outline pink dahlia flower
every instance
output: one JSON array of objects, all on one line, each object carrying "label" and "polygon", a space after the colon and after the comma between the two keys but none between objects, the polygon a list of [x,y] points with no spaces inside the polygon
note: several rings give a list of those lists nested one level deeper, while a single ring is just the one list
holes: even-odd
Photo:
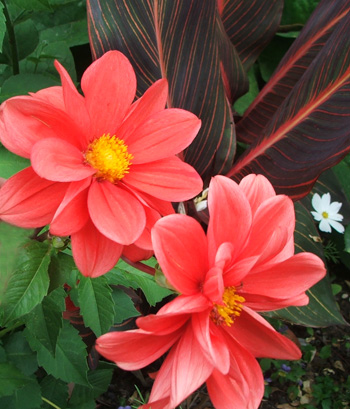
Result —
[{"label": "pink dahlia flower", "polygon": [[162,79],[154,83],[143,96],[133,103],[136,90],[136,76],[130,63],[124,55],[116,51],[110,51],[94,62],[84,73],[81,84],[84,95],[79,94],[65,69],[56,60],[55,65],[61,77],[62,87],[47,88],[29,96],[14,97],[2,104],[0,114],[0,141],[13,153],[30,159],[32,165],[10,178],[1,189],[0,202],[0,216],[2,220],[21,227],[30,228],[49,224],[52,235],[71,236],[73,256],[78,267],[84,275],[95,277],[105,273],[114,266],[126,245],[128,257],[143,251],[147,254],[152,250],[150,229],[161,216],[173,213],[171,202],[190,199],[202,190],[202,180],[195,170],[176,156],[192,142],[200,127],[200,120],[193,114],[181,109],[164,109],[167,97],[167,81]]},{"label": "pink dahlia flower", "polygon": [[207,236],[197,221],[185,215],[169,215],[158,221],[151,232],[155,254],[166,278],[181,295],[160,309],[158,313],[136,319],[139,329],[125,332],[112,332],[98,338],[96,349],[105,357],[116,362],[122,369],[135,370],[146,366],[170,350],[157,374],[148,404],[140,407],[156,409],[173,409],[205,382],[211,399],[217,409],[253,409],[258,407],[263,395],[264,385],[262,373],[255,357],[268,357],[278,359],[299,359],[302,355],[294,343],[277,332],[257,313],[292,306],[300,306],[309,303],[305,291],[323,277],[326,273],[323,262],[315,255],[310,253],[301,253],[294,255],[293,235],[295,219],[293,203],[288,197],[276,194],[267,179],[263,176],[249,175],[238,184],[223,176],[213,178],[210,185],[208,203],[210,218]]}]

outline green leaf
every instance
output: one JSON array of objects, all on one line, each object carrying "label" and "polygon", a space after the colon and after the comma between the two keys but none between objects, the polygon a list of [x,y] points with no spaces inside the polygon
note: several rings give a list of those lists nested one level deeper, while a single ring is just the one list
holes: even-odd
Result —
[{"label": "green leaf", "polygon": [[65,310],[65,301],[66,293],[63,288],[58,288],[43,299],[42,303],[36,306],[29,314],[24,317],[24,321],[26,325],[27,329],[31,336],[39,342],[53,355],[55,354],[56,347],[58,336],[63,324],[62,312]]},{"label": "green leaf", "polygon": [[86,347],[77,330],[65,320],[63,322],[63,327],[59,335],[56,346],[55,356],[53,357],[49,351],[39,342],[31,337],[30,332],[25,329],[25,335],[32,349],[38,352],[38,362],[47,372],[55,377],[67,382],[74,382],[78,384],[88,386],[87,373],[88,368],[86,359],[87,355]]},{"label": "green leaf", "polygon": [[350,202],[350,176],[349,178],[350,172],[350,155],[348,155],[338,164],[332,168],[333,173],[334,172],[338,179],[343,189],[348,201]]},{"label": "green leaf", "polygon": [[74,409],[80,404],[87,402],[87,403],[102,394],[107,390],[112,377],[113,372],[113,368],[106,369],[97,369],[93,371],[88,371],[88,380],[92,387],[87,387],[79,385],[76,385],[73,390],[70,400],[70,404]]},{"label": "green leaf", "polygon": [[49,285],[48,268],[50,260],[51,247],[48,243],[30,242],[23,253],[21,262],[16,269],[14,273],[11,277],[3,300],[4,314],[4,324],[5,324],[26,314],[32,310],[36,305],[40,303],[47,292]]},{"label": "green leaf", "polygon": [[37,11],[50,9],[49,1],[47,0],[11,0],[13,3],[24,10],[30,10]]},{"label": "green leaf", "polygon": [[84,19],[63,24],[48,28],[40,32],[40,37],[41,41],[45,41],[49,43],[57,42],[57,40],[63,41],[70,47],[76,46],[78,45],[87,44],[89,40],[88,36],[87,21],[85,17]]},{"label": "green leaf", "polygon": [[[318,327],[342,324],[346,323],[340,312],[333,295],[330,280],[328,275],[311,288],[307,293],[309,297],[309,304],[302,307],[291,307],[271,312],[266,315],[276,318],[283,319],[296,324],[314,327]],[[315,254],[324,260],[321,240],[315,227],[311,216],[308,210],[304,207],[301,202],[295,203],[296,217],[295,241],[296,253],[307,251]]]},{"label": "green leaf", "polygon": [[171,290],[161,287],[156,283],[153,276],[143,272],[129,265],[122,260],[120,260],[115,268],[105,275],[110,284],[118,285],[122,285],[126,287],[141,288],[144,293],[147,300],[150,305],[153,306],[167,296],[173,294]]},{"label": "green leaf", "polygon": [[248,72],[249,84],[249,88],[248,92],[238,99],[234,104],[234,109],[239,115],[243,115],[246,110],[254,99],[255,99],[259,92],[259,89],[256,74],[254,67]]},{"label": "green leaf", "polygon": [[[27,94],[30,92],[36,92],[44,88],[59,85],[58,80],[41,74],[31,74],[25,73],[12,76],[6,80],[5,80],[1,89],[1,95],[0,100],[2,102],[11,97],[19,95]],[[30,161],[24,158],[20,158],[20,159],[16,161],[25,164],[22,168],[29,166]],[[13,160],[9,154],[8,160]],[[4,165],[2,163],[0,170]],[[12,156],[16,155],[11,154]]]},{"label": "green leaf", "polygon": [[17,367],[10,363],[0,363],[0,397],[9,396],[13,394],[15,390],[22,387],[30,381],[30,378],[22,373]]},{"label": "green leaf", "polygon": [[313,11],[321,0],[297,0],[299,1],[291,0],[284,0],[284,6],[281,24],[282,25],[304,24],[309,18]]},{"label": "green leaf", "polygon": [[1,53],[4,38],[6,31],[6,19],[3,11],[3,7],[4,7],[2,3],[0,3],[0,51]]},{"label": "green leaf", "polygon": [[16,366],[23,374],[28,376],[33,374],[38,368],[36,353],[31,350],[27,341],[22,332],[15,332],[9,336],[5,344],[5,349],[7,356],[8,361]]},{"label": "green leaf", "polygon": [[[68,398],[68,384],[59,379],[57,379],[50,375],[48,375],[41,381],[40,385],[43,397],[57,406],[61,408],[65,408]],[[42,405],[43,408],[48,409],[52,409],[52,406],[45,402]]]},{"label": "green leaf", "polygon": [[114,288],[112,294],[115,305],[115,313],[114,322],[118,324],[129,318],[134,317],[141,315],[139,311],[135,308],[134,304],[129,296],[122,290],[118,288]]},{"label": "green leaf", "polygon": [[349,253],[350,253],[350,224],[348,227],[347,225],[344,236],[345,246],[344,250]]},{"label": "green leaf", "polygon": [[15,397],[14,395],[15,404],[15,408],[26,409],[38,409],[41,405],[42,401],[41,396],[41,390],[36,378],[32,378],[30,382],[29,382],[21,388],[15,391]]},{"label": "green leaf", "polygon": [[114,316],[114,303],[111,295],[112,291],[105,277],[101,277],[93,278],[81,276],[78,289],[80,310],[84,320],[85,325],[91,328],[96,335],[96,336],[100,336],[108,331],[113,324]]},{"label": "green leaf", "polygon": [[[0,177],[6,178],[6,179],[10,177],[21,170],[31,165],[28,159],[20,157],[12,153],[2,146],[0,148]],[[4,91],[2,87],[1,97],[0,98],[2,100],[7,99],[4,97],[3,99]],[[14,77],[10,77],[16,79],[18,76]],[[5,91],[6,93],[6,88]]]}]

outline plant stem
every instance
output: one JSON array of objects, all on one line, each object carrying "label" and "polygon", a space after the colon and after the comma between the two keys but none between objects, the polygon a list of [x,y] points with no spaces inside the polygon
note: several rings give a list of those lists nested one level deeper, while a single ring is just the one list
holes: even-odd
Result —
[{"label": "plant stem", "polygon": [[12,63],[13,75],[15,75],[19,74],[19,67],[18,54],[16,38],[13,24],[12,23],[10,15],[7,7],[6,0],[1,0],[2,3],[4,7],[4,13],[6,20],[6,26],[9,39],[9,42],[11,51]]},{"label": "plant stem", "polygon": [[0,339],[7,333],[17,328],[18,327],[22,326],[24,324],[21,322],[17,322],[17,323],[10,327],[6,328],[4,328],[4,329],[0,331]]},{"label": "plant stem", "polygon": [[137,269],[146,273],[154,276],[156,271],[154,268],[140,262],[133,262],[124,256],[122,256],[122,259],[128,264]]},{"label": "plant stem", "polygon": [[61,409],[59,406],[55,405],[55,404],[44,397],[41,397],[42,400],[47,403],[51,406],[56,409]]}]

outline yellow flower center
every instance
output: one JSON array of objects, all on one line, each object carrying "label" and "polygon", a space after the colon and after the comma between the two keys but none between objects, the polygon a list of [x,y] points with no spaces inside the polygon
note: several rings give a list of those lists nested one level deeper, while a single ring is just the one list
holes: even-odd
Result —
[{"label": "yellow flower center", "polygon": [[107,180],[112,183],[116,183],[124,177],[129,171],[133,156],[128,152],[128,148],[124,141],[115,136],[110,136],[110,134],[104,134],[90,143],[86,152],[85,155],[86,162],[96,169],[95,177],[103,180]]},{"label": "yellow flower center", "polygon": [[329,217],[328,212],[325,211],[323,212],[322,213],[323,218],[327,219]]},{"label": "yellow flower center", "polygon": [[244,297],[236,294],[236,288],[233,286],[229,287],[226,287],[224,291],[222,300],[224,304],[214,304],[212,309],[210,315],[211,320],[217,325],[226,325],[230,327],[233,323],[236,318],[241,314],[242,309],[242,305],[245,301]]}]

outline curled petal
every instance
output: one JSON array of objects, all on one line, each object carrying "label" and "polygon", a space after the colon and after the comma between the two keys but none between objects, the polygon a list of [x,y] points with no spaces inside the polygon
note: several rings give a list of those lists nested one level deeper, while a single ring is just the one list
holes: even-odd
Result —
[{"label": "curled petal", "polygon": [[109,239],[101,234],[96,228],[90,220],[89,220],[83,228],[71,236],[73,258],[78,268],[84,276],[91,277],[97,277],[106,273],[114,267],[121,255],[123,248],[123,246]]},{"label": "curled petal", "polygon": [[155,254],[164,274],[172,285],[179,291],[184,294],[189,295],[198,293],[201,285],[204,283],[205,276],[208,269],[207,254],[207,244],[205,234],[199,223],[186,215],[177,215],[169,215],[159,220],[155,225],[152,231],[152,241]]},{"label": "curled petal", "polygon": [[30,167],[19,172],[6,181],[5,185],[1,188],[0,203],[0,218],[4,221],[25,228],[30,228],[43,226],[50,223],[59,205],[62,200],[69,185],[68,183],[59,183],[40,178]]}]

